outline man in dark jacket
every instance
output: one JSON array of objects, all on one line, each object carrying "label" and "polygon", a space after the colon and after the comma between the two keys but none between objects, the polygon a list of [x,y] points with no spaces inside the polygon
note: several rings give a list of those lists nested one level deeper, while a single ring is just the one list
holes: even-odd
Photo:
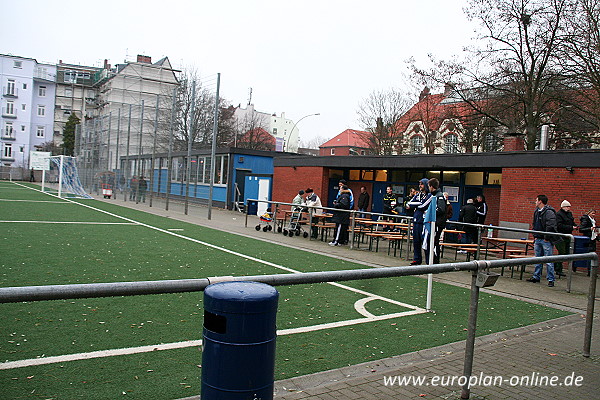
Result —
[{"label": "man in dark jacket", "polygon": [[328,244],[331,246],[337,246],[347,244],[348,240],[348,229],[350,218],[350,214],[346,211],[351,209],[351,201],[350,192],[346,185],[341,185],[338,197],[334,200],[333,205],[337,210],[333,212],[332,221],[336,223],[335,237],[333,241]]},{"label": "man in dark jacket", "polygon": [[[368,192],[366,191],[366,187],[362,186],[360,189],[360,194],[358,200],[358,209],[361,213],[362,212],[368,211],[370,204],[370,196]],[[361,217],[364,217],[364,214],[361,214]]]},{"label": "man in dark jacket", "polygon": [[[467,203],[460,209],[459,216],[459,222],[469,223],[472,224],[476,224],[478,219],[477,214],[477,209],[475,205],[473,199],[467,199]],[[462,226],[461,229],[465,231],[465,237],[462,243],[475,243],[477,236],[477,228],[469,226]]]},{"label": "man in dark jacket", "polygon": [[413,245],[414,257],[410,265],[420,265],[422,262],[422,237],[423,233],[424,213],[427,207],[423,205],[431,196],[429,192],[428,182],[430,181],[426,178],[424,178],[419,181],[419,191],[407,205],[414,211],[413,218]]},{"label": "man in dark jacket", "polygon": [[[565,199],[561,204],[561,209],[556,214],[557,230],[559,233],[572,234],[575,224],[573,215],[571,211],[571,204]],[[564,255],[569,253],[569,243],[567,238],[560,238],[555,244],[559,255]],[[553,263],[556,275],[561,276],[566,276],[563,272],[563,266],[562,262]]]},{"label": "man in dark jacket", "polygon": [[[554,209],[548,205],[548,197],[545,195],[538,195],[536,199],[536,209],[534,212],[532,227],[533,230],[543,232],[556,232],[556,213]],[[556,236],[551,236],[540,233],[534,233],[534,248],[536,257],[553,256],[553,241],[556,241]],[[546,263],[547,269],[547,278],[549,287],[554,287],[555,276],[553,263]],[[543,264],[536,264],[533,276],[527,281],[539,284],[543,268]]]}]

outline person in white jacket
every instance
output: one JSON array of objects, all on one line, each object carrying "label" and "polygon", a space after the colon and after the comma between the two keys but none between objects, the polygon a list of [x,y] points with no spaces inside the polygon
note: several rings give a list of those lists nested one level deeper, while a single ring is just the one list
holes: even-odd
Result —
[{"label": "person in white jacket", "polygon": [[[314,192],[313,188],[309,188],[305,190],[306,197],[305,198],[305,205],[310,208],[314,208],[312,213],[315,214],[322,206],[320,198]],[[315,240],[318,236],[318,227],[314,225],[318,223],[318,218],[313,216],[312,221],[312,226],[311,237]]]}]

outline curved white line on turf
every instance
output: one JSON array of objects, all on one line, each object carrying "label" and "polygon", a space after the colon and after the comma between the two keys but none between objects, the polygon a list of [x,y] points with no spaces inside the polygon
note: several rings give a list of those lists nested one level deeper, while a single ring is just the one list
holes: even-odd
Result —
[{"label": "curved white line on turf", "polygon": [[367,318],[372,318],[376,316],[367,310],[366,309],[365,305],[372,300],[376,299],[372,297],[367,297],[358,300],[354,303],[354,307],[357,312]]}]

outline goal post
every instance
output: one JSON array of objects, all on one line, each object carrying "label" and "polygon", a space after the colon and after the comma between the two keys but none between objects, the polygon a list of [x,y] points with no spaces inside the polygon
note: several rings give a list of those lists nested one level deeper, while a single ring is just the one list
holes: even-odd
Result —
[{"label": "goal post", "polygon": [[76,158],[68,156],[61,155],[59,156],[55,156],[50,158],[59,171],[58,188],[58,197],[64,197],[83,198],[91,199],[92,198],[84,189],[79,178],[78,171],[76,165]]}]

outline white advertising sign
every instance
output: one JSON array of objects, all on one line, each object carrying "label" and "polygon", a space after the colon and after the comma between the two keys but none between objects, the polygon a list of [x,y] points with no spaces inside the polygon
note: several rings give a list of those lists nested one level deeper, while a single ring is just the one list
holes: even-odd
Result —
[{"label": "white advertising sign", "polygon": [[30,154],[30,167],[35,170],[42,170],[46,171],[50,170],[50,162],[51,152],[47,152],[31,151]]}]

